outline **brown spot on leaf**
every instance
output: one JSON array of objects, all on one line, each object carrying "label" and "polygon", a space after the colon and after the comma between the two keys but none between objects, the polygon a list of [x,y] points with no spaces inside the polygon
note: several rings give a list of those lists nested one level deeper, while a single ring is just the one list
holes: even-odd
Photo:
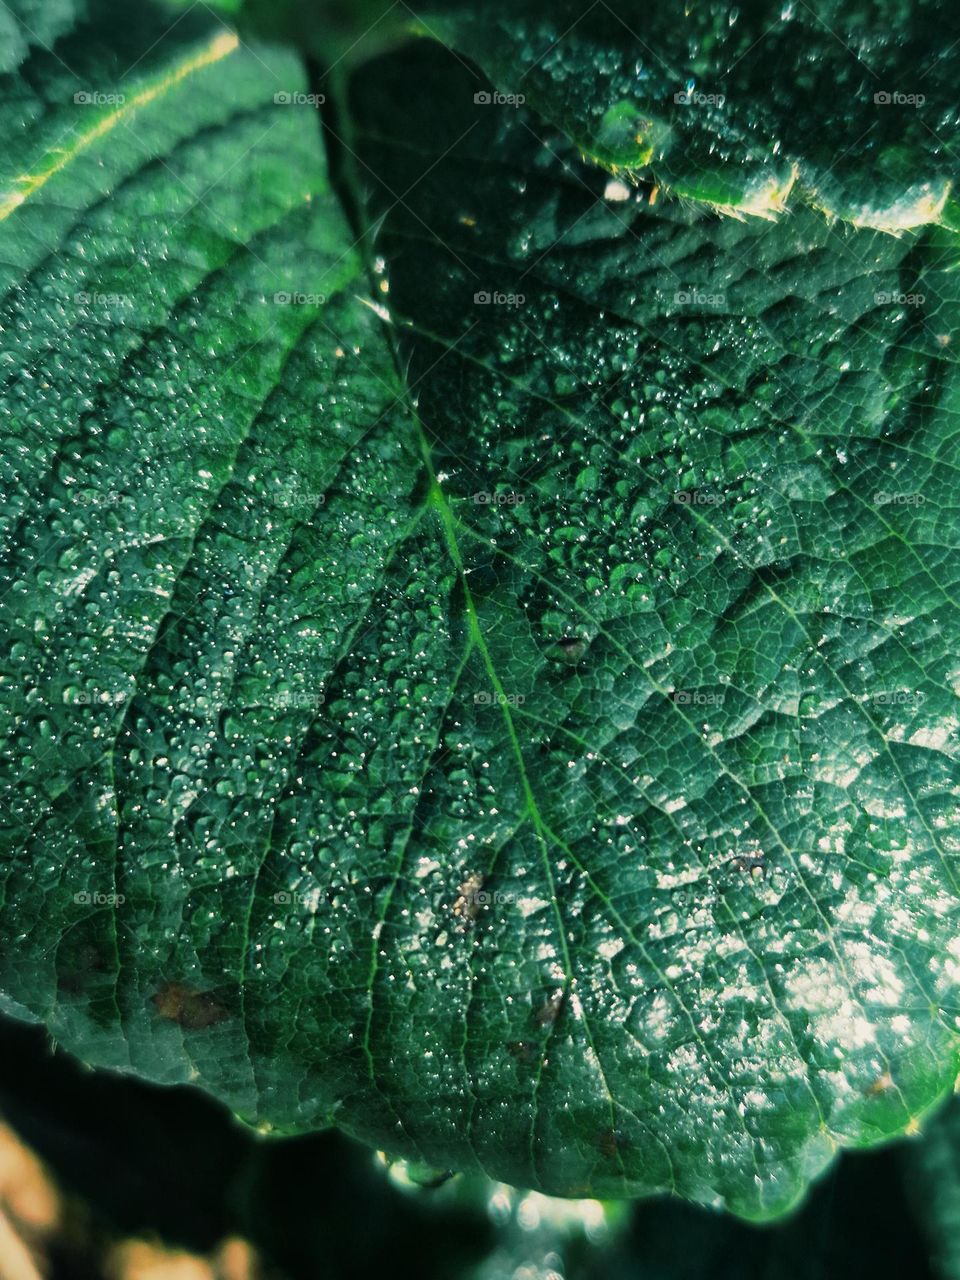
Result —
[{"label": "brown spot on leaf", "polygon": [[506,1044],[507,1052],[512,1056],[525,1065],[533,1065],[539,1058],[539,1049],[536,1043],[531,1041],[513,1041]]},{"label": "brown spot on leaf", "polygon": [[574,635],[566,635],[559,638],[547,652],[549,657],[566,664],[575,665],[580,662],[588,648],[588,642],[585,638]]},{"label": "brown spot on leaf", "polygon": [[473,873],[468,875],[459,887],[458,894],[453,906],[453,914],[465,924],[472,924],[476,919],[484,903],[484,896],[482,892],[484,879],[480,874]]},{"label": "brown spot on leaf", "polygon": [[194,1030],[203,1029],[220,1022],[228,1016],[226,1008],[209,992],[199,992],[179,983],[165,983],[151,999],[160,1017],[173,1021],[185,1029]]},{"label": "brown spot on leaf", "polygon": [[865,1091],[866,1096],[870,1097],[877,1096],[888,1091],[894,1087],[894,1082],[890,1072],[885,1072],[870,1084]]},{"label": "brown spot on leaf", "polygon": [[747,875],[755,879],[763,875],[765,864],[763,854],[752,856],[737,856],[730,860],[729,865],[730,869],[742,875]]},{"label": "brown spot on leaf", "polygon": [[613,1159],[630,1144],[619,1131],[610,1128],[603,1131],[598,1138],[597,1146],[601,1154],[608,1159]]},{"label": "brown spot on leaf", "polygon": [[541,1026],[551,1026],[561,1014],[566,1002],[566,994],[562,989],[553,993],[536,1014],[536,1023]]}]

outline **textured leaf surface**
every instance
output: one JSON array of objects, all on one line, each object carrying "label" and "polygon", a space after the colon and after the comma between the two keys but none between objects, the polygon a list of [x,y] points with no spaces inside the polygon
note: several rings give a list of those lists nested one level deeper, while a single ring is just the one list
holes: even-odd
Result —
[{"label": "textured leaf surface", "polygon": [[497,0],[481,7],[459,0],[420,5],[423,28],[479,62],[504,93],[522,96],[572,137],[588,157],[631,179],[651,178],[675,194],[744,216],[771,218],[804,202],[834,218],[895,232],[958,216],[954,198],[958,112],[954,87],[960,22],[933,0],[814,0],[810,3],[691,4],[676,0],[643,7],[630,0],[585,4],[580,0]]},{"label": "textured leaf surface", "polygon": [[[328,180],[314,112],[273,98],[308,91],[291,57],[241,47],[205,14],[103,47],[82,27],[7,83],[5,117],[15,141],[0,225],[5,294],[4,663],[5,842],[0,983],[8,1009],[42,1019],[78,1055],[164,1081],[195,1080],[261,1127],[296,1131],[329,1122],[413,1158],[564,1194],[635,1194],[664,1189],[760,1218],[789,1206],[835,1150],[904,1131],[947,1090],[958,1069],[957,835],[956,235],[938,224],[901,237],[828,219],[805,204],[777,223],[719,218],[704,206],[623,193],[535,115],[473,102],[477,76],[434,46],[408,49],[355,78],[348,168],[383,221],[371,280],[394,313],[404,392]],[[125,101],[75,107],[76,82]]]},{"label": "textured leaf surface", "polygon": [[[412,191],[385,228],[393,304],[420,333],[410,377],[423,380],[419,405],[471,559],[467,578],[520,748],[551,863],[543,904],[557,895],[576,980],[563,1014],[583,1018],[580,1036],[557,1019],[546,1052],[559,1081],[543,1122],[547,1149],[570,1153],[578,1129],[563,1071],[592,1065],[597,1099],[612,1094],[610,1133],[595,1126],[600,1171],[619,1162],[709,1199],[688,1154],[762,1204],[790,1196],[798,1170],[815,1168],[833,1139],[857,1142],[908,1125],[926,1090],[951,1079],[955,911],[955,664],[944,638],[956,629],[953,536],[945,535],[957,381],[950,346],[957,308],[954,236],[936,227],[921,241],[831,225],[810,209],[774,226],[718,218],[670,203],[603,198],[608,183],[515,110],[473,109],[469,74],[448,76],[425,54],[423,65],[401,64],[382,95],[397,103],[405,76],[436,89],[397,114],[392,148],[383,139],[384,106],[368,108],[369,168],[384,176],[384,193]],[[914,288],[925,295],[922,308],[884,300]],[[558,929],[545,910],[527,915],[527,928]],[[523,302],[472,305],[475,290]],[[440,296],[422,292],[424,277],[445,282]],[[618,1096],[619,1080],[648,1100]]]},{"label": "textured leaf surface", "polygon": [[[349,647],[410,519],[402,505],[417,476],[420,455],[390,423],[396,387],[376,316],[354,296],[362,268],[327,184],[315,111],[273,99],[306,91],[296,58],[239,48],[235,36],[197,12],[171,27],[169,15],[155,12],[124,44],[81,28],[54,53],[39,53],[7,85],[6,123],[12,143],[0,227],[4,273],[4,633],[4,958],[6,999],[45,1017],[62,1039],[87,1057],[163,1079],[200,1079],[248,1115],[278,1089],[264,1113],[315,1121],[326,1104],[301,1076],[320,1064],[321,1045],[274,1053],[286,1011],[240,1003],[243,980],[290,911],[272,900],[300,876],[297,853],[282,876],[258,873],[274,839],[285,845],[292,825],[279,811],[329,676]],[[336,947],[322,945],[315,919],[310,954],[337,967]],[[74,104],[77,85],[112,102]],[[332,1015],[312,1001],[311,1025]],[[25,85],[48,86],[27,100]]]}]

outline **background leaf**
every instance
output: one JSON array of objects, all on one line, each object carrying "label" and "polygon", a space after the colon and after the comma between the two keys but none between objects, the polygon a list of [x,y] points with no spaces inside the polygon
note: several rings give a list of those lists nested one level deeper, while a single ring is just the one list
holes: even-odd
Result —
[{"label": "background leaf", "polygon": [[628,0],[586,5],[579,0],[475,5],[459,0],[444,0],[421,8],[424,29],[480,63],[503,92],[521,96],[567,132],[589,158],[631,178],[651,178],[672,193],[741,215],[773,218],[803,202],[834,218],[896,232],[945,219],[957,226],[956,204],[950,197],[955,173],[958,120],[952,87],[959,25],[935,3],[906,0],[828,0],[783,4],[754,0],[732,7],[685,4],[677,0],[642,8]]}]

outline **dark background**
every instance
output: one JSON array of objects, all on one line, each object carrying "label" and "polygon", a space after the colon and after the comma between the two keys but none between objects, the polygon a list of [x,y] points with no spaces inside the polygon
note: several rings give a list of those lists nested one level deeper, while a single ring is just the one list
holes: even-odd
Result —
[{"label": "dark background", "polygon": [[626,1210],[624,1226],[605,1243],[590,1243],[580,1230],[552,1236],[548,1230],[523,1231],[513,1219],[494,1223],[487,1206],[490,1185],[478,1179],[452,1179],[437,1187],[398,1188],[370,1151],[332,1131],[298,1139],[263,1139],[239,1124],[219,1105],[189,1088],[160,1089],[119,1075],[88,1070],[52,1046],[44,1030],[0,1018],[0,1112],[8,1124],[46,1164],[59,1188],[84,1204],[91,1225],[86,1248],[53,1244],[49,1254],[54,1279],[97,1276],[97,1242],[114,1237],[145,1236],[207,1254],[227,1235],[240,1234],[257,1247],[269,1276],[334,1280],[410,1274],[421,1279],[510,1276],[515,1260],[557,1270],[567,1280],[707,1280],[785,1280],[790,1277],[867,1277],[923,1280],[929,1276],[925,1245],[912,1221],[898,1147],[844,1156],[815,1188],[797,1214],[774,1226],[752,1227],[715,1213],[663,1199],[641,1202]]}]

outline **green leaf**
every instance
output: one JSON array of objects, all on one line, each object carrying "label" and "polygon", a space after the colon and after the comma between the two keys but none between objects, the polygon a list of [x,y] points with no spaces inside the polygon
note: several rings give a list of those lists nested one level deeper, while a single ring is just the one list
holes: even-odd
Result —
[{"label": "green leaf", "polygon": [[[425,50],[357,82],[366,171],[381,175],[391,304],[413,337],[410,376],[452,508],[457,544],[470,550],[467,582],[490,661],[490,702],[502,700],[515,737],[496,756],[522,757],[546,859],[538,927],[572,971],[577,1006],[561,1003],[546,1055],[557,1080],[536,1132],[568,1160],[584,1129],[569,1081],[587,1055],[598,1105],[609,1088],[610,1124],[595,1124],[592,1187],[617,1165],[706,1201],[721,1166],[726,1201],[749,1215],[785,1205],[835,1142],[861,1144],[907,1128],[956,1075],[954,1002],[956,703],[950,641],[956,627],[948,508],[957,382],[950,344],[958,300],[954,233],[933,227],[920,240],[831,224],[802,205],[782,225],[730,220],[672,202],[610,198],[608,181],[523,112],[473,105],[471,75]],[[509,883],[515,865],[536,865],[536,849],[493,869]],[[433,87],[404,101],[403,82]],[[499,962],[496,925],[488,964]],[[477,291],[502,299],[474,306]]]},{"label": "green leaf", "polygon": [[[945,18],[938,0],[816,0],[775,6],[756,0],[728,8],[670,0],[640,11],[633,0],[587,4],[580,0],[493,0],[480,6],[469,0],[421,0],[400,7],[408,29],[443,41],[481,66],[498,87],[492,94],[478,78],[477,89],[492,106],[528,102],[575,141],[585,157],[633,183],[649,179],[660,189],[736,216],[773,219],[803,202],[832,218],[897,234],[933,223],[957,226],[960,215],[953,194],[956,164],[955,49],[960,27]],[[262,33],[289,39],[327,63],[340,57],[335,34],[344,21],[337,0],[285,0],[275,5],[246,0],[237,6],[243,20]],[[350,48],[355,59],[373,52],[384,15],[372,4],[351,13]]]},{"label": "green leaf", "polygon": [[419,4],[423,29],[476,60],[506,95],[522,96],[574,139],[585,156],[631,181],[650,178],[669,192],[736,215],[772,219],[804,202],[839,220],[896,233],[958,216],[951,194],[956,168],[955,55],[949,46],[960,32],[944,33],[942,7],[933,0],[873,0],[869,3],[829,0],[772,5],[755,0],[729,8],[671,0],[640,10],[632,0],[586,5],[580,0],[497,0],[481,7],[456,0]]},{"label": "green leaf", "polygon": [[[284,875],[262,866],[274,838],[285,844],[290,822],[278,815],[329,677],[390,596],[389,570],[418,516],[405,500],[421,470],[418,449],[396,419],[397,382],[377,316],[363,301],[362,265],[325,173],[320,132],[302,69],[293,55],[239,46],[235,35],[198,10],[180,19],[150,8],[128,22],[80,27],[53,52],[38,51],[5,86],[4,122],[10,145],[0,207],[6,347],[2,400],[4,449],[3,736],[4,784],[3,987],[7,1007],[42,1018],[81,1056],[165,1081],[199,1079],[248,1116],[257,1112],[275,1071],[284,1098],[264,1115],[302,1127],[319,1124],[338,1094],[301,1079],[324,1066],[302,1045],[274,1058],[272,1002],[240,1016],[244,977],[264,973],[263,943],[316,927],[315,914],[273,895],[300,889],[302,855],[288,853]],[[261,1036],[264,1075],[255,1080],[250,1046]],[[338,966],[338,946],[321,953],[322,925],[310,951]]]},{"label": "green leaf", "polygon": [[[261,40],[289,43],[305,51],[325,68],[339,67],[343,70],[380,53],[417,30],[415,19],[406,5],[398,5],[395,0],[211,0],[210,7],[238,26],[240,33]],[[179,6],[189,10],[192,0],[172,0]]]},{"label": "green leaf", "polygon": [[957,234],[936,220],[898,237],[861,218],[835,222],[802,200],[777,222],[718,217],[708,205],[624,190],[544,119],[506,104],[475,102],[476,73],[435,44],[420,41],[359,73],[327,122],[332,162],[361,245],[332,192],[310,85],[292,55],[240,43],[203,9],[172,20],[149,8],[128,23],[79,25],[5,83],[0,117],[11,140],[0,210],[5,332],[2,658],[5,863],[0,898],[0,985],[5,1010],[42,1021],[78,1057],[163,1082],[197,1082],[262,1130],[299,1132],[332,1123],[394,1154],[565,1195],[631,1196],[666,1190],[756,1219],[782,1214],[841,1146],[864,1146],[914,1127],[958,1074],[956,420]]},{"label": "green leaf", "polygon": [[0,75],[13,71],[28,57],[31,50],[43,48],[58,39],[60,35],[68,31],[80,15],[86,12],[86,0],[9,0],[0,10]]}]

